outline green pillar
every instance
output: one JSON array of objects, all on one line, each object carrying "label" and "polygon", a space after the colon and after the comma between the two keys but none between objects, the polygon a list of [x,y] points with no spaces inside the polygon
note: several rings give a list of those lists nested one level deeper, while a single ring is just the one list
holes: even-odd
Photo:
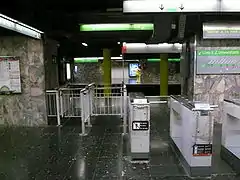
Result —
[{"label": "green pillar", "polygon": [[161,61],[160,62],[160,96],[167,96],[168,94],[168,54],[161,54],[160,57]]},{"label": "green pillar", "polygon": [[111,86],[111,53],[109,49],[103,49],[103,76],[104,89],[104,93],[105,95],[109,95],[111,92],[110,93],[110,88],[106,88]]}]

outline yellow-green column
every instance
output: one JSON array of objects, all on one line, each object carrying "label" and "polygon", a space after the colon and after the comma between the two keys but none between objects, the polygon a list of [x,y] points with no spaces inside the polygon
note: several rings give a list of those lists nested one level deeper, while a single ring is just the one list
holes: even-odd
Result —
[{"label": "yellow-green column", "polygon": [[160,62],[160,96],[167,96],[168,94],[168,54],[161,54],[160,57],[161,61]]},{"label": "yellow-green column", "polygon": [[107,88],[111,86],[111,53],[109,49],[103,49],[103,68],[102,66],[103,72],[103,78],[104,88],[105,86],[104,90],[104,94],[106,95],[109,95],[111,91],[110,92],[110,88]]}]

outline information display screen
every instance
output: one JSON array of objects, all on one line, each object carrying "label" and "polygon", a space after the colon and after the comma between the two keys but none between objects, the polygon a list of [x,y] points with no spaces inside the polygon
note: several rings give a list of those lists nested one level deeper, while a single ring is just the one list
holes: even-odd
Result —
[{"label": "information display screen", "polygon": [[129,63],[129,68],[128,66],[129,74],[130,79],[131,78],[136,77],[136,73],[139,65],[138,63]]}]

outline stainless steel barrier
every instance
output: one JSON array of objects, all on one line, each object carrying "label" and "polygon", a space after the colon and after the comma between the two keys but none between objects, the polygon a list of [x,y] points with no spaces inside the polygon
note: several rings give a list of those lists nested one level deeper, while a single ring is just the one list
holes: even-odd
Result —
[{"label": "stainless steel barrier", "polygon": [[57,119],[57,125],[59,126],[61,125],[60,118],[60,112],[59,95],[59,91],[57,90],[47,90],[46,93],[47,110],[47,113],[48,117],[56,117]]},{"label": "stainless steel barrier", "polygon": [[[123,117],[124,113],[124,102],[127,103],[123,98],[127,96],[126,91],[126,87],[124,84],[118,87],[96,87],[93,82],[84,88],[61,88],[57,90],[46,90],[47,98],[47,105],[48,109],[47,111],[48,117],[57,117],[57,123],[60,127],[61,123],[61,118],[78,118],[81,120],[82,130],[82,135],[86,135],[85,130],[87,126],[91,128],[91,116],[110,115],[118,115]],[[125,118],[125,124],[126,122],[126,116]]]},{"label": "stainless steel barrier", "polygon": [[94,92],[93,99],[94,105],[93,114],[94,116],[105,115],[120,115],[122,118],[123,112],[123,87],[96,87]]}]

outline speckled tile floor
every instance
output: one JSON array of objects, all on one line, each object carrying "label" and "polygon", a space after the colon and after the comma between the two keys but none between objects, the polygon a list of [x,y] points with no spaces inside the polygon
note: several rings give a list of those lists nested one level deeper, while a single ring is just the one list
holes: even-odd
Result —
[{"label": "speckled tile floor", "polygon": [[[168,128],[169,124],[167,108],[161,105],[152,106],[151,117],[151,158],[149,163],[145,164],[131,164],[124,146],[123,139],[121,134],[122,130],[120,126],[121,120],[116,117],[98,117],[95,121],[92,129],[89,135],[85,137],[79,136],[80,128],[76,126],[65,126],[61,128],[52,127],[44,128],[0,128],[0,180],[94,180],[131,180],[189,180],[182,167],[177,160],[168,145]],[[235,177],[235,174],[229,166],[219,158],[219,147],[220,141],[218,138],[215,142],[216,148],[213,167],[214,175],[211,179],[216,180],[240,180],[240,177]],[[219,134],[219,127],[215,133]],[[197,178],[200,180],[204,178]]]}]

